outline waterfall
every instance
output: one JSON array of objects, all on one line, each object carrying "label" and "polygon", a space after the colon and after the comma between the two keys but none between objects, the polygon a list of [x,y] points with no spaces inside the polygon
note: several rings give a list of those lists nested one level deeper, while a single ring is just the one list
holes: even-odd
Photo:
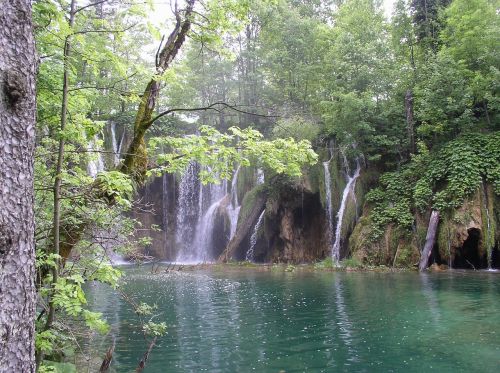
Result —
[{"label": "waterfall", "polygon": [[239,171],[240,171],[240,166],[238,166],[233,176],[231,187],[231,202],[227,209],[228,214],[230,219],[230,239],[232,239],[236,231],[238,219],[239,212],[241,208],[238,198],[238,192],[237,188]]},{"label": "waterfall", "polygon": [[326,203],[326,210],[328,225],[328,239],[330,245],[332,240],[333,222],[332,206],[331,189],[331,179],[329,167],[330,161],[326,161],[328,162],[323,162],[324,172],[325,195]]},{"label": "waterfall", "polygon": [[182,176],[179,185],[179,193],[176,222],[176,241],[178,249],[177,261],[186,261],[191,259],[189,254],[195,233],[194,227],[199,215],[199,207],[197,203],[197,190],[199,186],[198,181],[198,165],[194,162],[190,162]]},{"label": "waterfall", "polygon": [[213,235],[215,220],[217,214],[217,210],[221,204],[223,198],[211,204],[207,211],[203,216],[200,223],[197,227],[195,241],[194,239],[195,247],[195,254],[192,260],[198,263],[209,262],[213,260],[212,253],[213,239]]},{"label": "waterfall", "polygon": [[248,261],[253,262],[254,260],[254,249],[257,242],[258,236],[259,231],[261,227],[265,213],[265,208],[260,215],[256,224],[254,228],[254,230],[250,238],[250,247],[246,253],[246,255],[245,260]]},{"label": "waterfall", "polygon": [[164,242],[163,241],[165,253],[166,252],[167,246],[167,240],[168,218],[168,182],[167,177],[168,177],[167,173],[163,173],[162,178],[162,219]]},{"label": "waterfall", "polygon": [[259,185],[264,184],[265,180],[265,178],[264,171],[262,169],[258,168],[256,171],[256,184]]},{"label": "waterfall", "polygon": [[112,141],[113,155],[114,165],[116,166],[119,164],[120,160],[120,153],[121,143],[123,140],[123,136],[119,143],[117,142],[116,131],[116,123],[112,122],[111,125],[111,133]]},{"label": "waterfall", "polygon": [[483,204],[486,216],[486,221],[487,225],[485,235],[484,233],[487,255],[488,270],[492,270],[492,263],[493,259],[492,257],[493,253],[494,239],[492,244],[490,241],[491,227],[490,212],[489,214],[487,195],[486,193],[484,181],[482,183],[482,196]]},{"label": "waterfall", "polygon": [[239,167],[235,171],[231,185],[231,193],[228,197],[228,181],[224,180],[217,184],[203,185],[199,177],[200,169],[196,163],[191,162],[182,176],[179,186],[179,193],[176,223],[176,240],[178,251],[176,262],[200,263],[214,260],[213,256],[214,248],[214,230],[218,211],[220,207],[226,208],[230,223],[230,236],[234,235],[240,206],[237,194],[237,182]]},{"label": "waterfall", "polygon": [[346,171],[347,179],[347,183],[345,187],[342,195],[341,204],[339,210],[337,214],[337,223],[335,231],[335,239],[332,250],[332,256],[334,263],[338,264],[340,259],[341,238],[341,234],[344,214],[348,199],[349,195],[354,192],[357,178],[359,177],[361,169],[359,158],[356,159],[356,170],[352,176],[349,175],[349,166],[347,160],[344,155],[344,166]]},{"label": "waterfall", "polygon": [[87,150],[89,154],[89,160],[87,166],[87,173],[94,179],[100,171],[101,173],[105,169],[103,160],[102,155],[99,151],[101,150],[99,144],[99,139],[96,134],[93,138],[88,141],[87,146]]}]

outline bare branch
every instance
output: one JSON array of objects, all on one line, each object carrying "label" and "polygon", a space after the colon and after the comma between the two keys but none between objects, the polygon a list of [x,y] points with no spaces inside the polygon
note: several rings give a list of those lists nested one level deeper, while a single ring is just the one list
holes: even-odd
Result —
[{"label": "bare branch", "polygon": [[281,117],[277,115],[272,115],[253,113],[248,111],[242,110],[237,108],[238,105],[231,105],[227,103],[223,102],[216,102],[204,107],[188,108],[173,108],[165,111],[159,114],[148,122],[146,123],[147,127],[148,127],[163,116],[176,112],[187,112],[206,111],[211,110],[220,112],[223,110],[216,108],[219,106],[235,111],[239,113],[250,115],[258,117],[273,118],[277,118]]},{"label": "bare branch", "polygon": [[81,7],[75,10],[73,14],[77,14],[77,13],[86,9],[94,6],[99,5],[108,1],[110,0],[99,0],[101,1],[94,2],[87,5]]}]

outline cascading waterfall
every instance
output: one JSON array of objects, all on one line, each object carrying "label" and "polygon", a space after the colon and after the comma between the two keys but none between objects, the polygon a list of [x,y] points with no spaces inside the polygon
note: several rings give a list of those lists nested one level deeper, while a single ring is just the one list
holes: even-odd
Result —
[{"label": "cascading waterfall", "polygon": [[492,270],[493,254],[493,250],[492,246],[495,244],[490,242],[491,223],[487,200],[487,194],[486,194],[484,182],[482,184],[483,203],[486,216],[486,223],[487,223],[485,235],[485,241],[486,245],[487,255],[488,270]]},{"label": "cascading waterfall", "polygon": [[199,209],[197,198],[199,185],[197,172],[199,168],[195,162],[190,162],[181,178],[179,185],[179,193],[176,222],[176,240],[178,253],[176,261],[181,262],[192,260],[192,254],[190,255],[194,234],[195,223],[198,219]]},{"label": "cascading waterfall", "polygon": [[198,225],[196,231],[196,236],[194,241],[195,247],[195,255],[192,260],[195,262],[200,263],[209,262],[213,260],[212,256],[213,234],[215,222],[217,211],[222,201],[222,199],[211,204]]},{"label": "cascading waterfall", "polygon": [[123,140],[123,136],[121,139],[119,144],[116,136],[116,123],[112,122],[110,127],[111,129],[112,144],[113,150],[113,155],[114,165],[116,166],[119,164],[120,160],[120,149],[122,144],[121,144]]},{"label": "cascading waterfall", "polygon": [[332,249],[332,258],[334,263],[338,264],[340,259],[341,237],[341,233],[344,215],[349,195],[354,192],[356,181],[360,174],[361,165],[358,157],[356,160],[356,170],[352,176],[349,175],[349,168],[348,161],[344,155],[344,166],[346,171],[347,179],[347,183],[345,187],[342,195],[341,204],[339,210],[337,214],[337,223],[335,231],[335,240]]},{"label": "cascading waterfall", "polygon": [[259,185],[264,184],[265,180],[265,175],[263,170],[259,168],[256,171],[256,184]]},{"label": "cascading waterfall", "polygon": [[167,242],[168,216],[168,182],[167,177],[169,176],[165,172],[162,176],[162,223],[163,227],[164,243],[164,250],[166,251],[167,246]]},{"label": "cascading waterfall", "polygon": [[331,237],[333,230],[333,214],[332,209],[331,186],[331,179],[330,172],[329,168],[330,160],[323,163],[324,171],[325,195],[326,203],[326,210],[328,226],[328,239],[331,245],[332,237]]},{"label": "cascading waterfall", "polygon": [[225,208],[230,221],[230,239],[234,234],[236,227],[240,206],[237,194],[237,183],[239,171],[239,166],[235,171],[231,185],[231,192],[228,196],[228,182],[224,179],[218,184],[203,185],[199,177],[200,167],[192,161],[183,175],[179,187],[179,194],[176,224],[176,239],[178,251],[176,262],[193,263],[209,262],[214,260],[214,232],[217,215],[221,208]]},{"label": "cascading waterfall", "polygon": [[259,231],[263,222],[263,220],[265,213],[265,208],[260,215],[254,228],[254,230],[250,238],[250,246],[246,254],[245,260],[248,261],[253,262],[254,260],[254,249],[257,242]]},{"label": "cascading waterfall", "polygon": [[238,192],[237,188],[239,171],[240,171],[240,166],[238,166],[233,176],[231,187],[231,201],[227,209],[228,214],[230,219],[230,239],[232,239],[236,231],[238,219],[239,212],[241,208],[238,198]]},{"label": "cascading waterfall", "polygon": [[105,169],[103,160],[99,145],[99,139],[96,134],[92,139],[88,140],[87,149],[90,158],[87,165],[87,173],[94,179],[100,171],[101,173]]}]

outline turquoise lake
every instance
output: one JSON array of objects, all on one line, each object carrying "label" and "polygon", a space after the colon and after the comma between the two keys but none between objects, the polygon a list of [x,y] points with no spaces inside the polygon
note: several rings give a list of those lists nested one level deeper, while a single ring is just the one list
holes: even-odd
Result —
[{"label": "turquoise lake", "polygon": [[[168,334],[159,340],[146,365],[144,373],[185,372],[500,372],[500,274],[487,272],[403,273],[336,272],[283,272],[246,270],[221,272],[201,271],[151,275],[148,267],[126,269],[124,291],[136,300],[158,304],[156,322],[163,321],[168,324]],[[102,285],[91,285],[86,291],[93,310],[102,312],[112,327],[111,334],[117,340],[112,366],[114,372],[133,372],[147,347],[131,307],[112,290]],[[109,338],[98,347],[103,353],[109,345]]]}]

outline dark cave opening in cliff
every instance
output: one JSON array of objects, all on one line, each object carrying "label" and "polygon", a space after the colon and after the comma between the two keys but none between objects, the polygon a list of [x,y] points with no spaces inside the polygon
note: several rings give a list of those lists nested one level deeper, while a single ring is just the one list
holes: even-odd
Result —
[{"label": "dark cave opening in cliff", "polygon": [[492,251],[491,264],[492,268],[499,269],[500,269],[500,249],[497,245],[496,247],[494,247]]},{"label": "dark cave opening in cliff", "polygon": [[468,236],[464,243],[462,247],[457,249],[455,253],[455,257],[453,263],[453,268],[460,269],[483,269],[487,268],[487,259],[484,255],[480,255],[479,249],[479,245],[481,237],[481,231],[475,228],[471,228],[467,230]]}]

